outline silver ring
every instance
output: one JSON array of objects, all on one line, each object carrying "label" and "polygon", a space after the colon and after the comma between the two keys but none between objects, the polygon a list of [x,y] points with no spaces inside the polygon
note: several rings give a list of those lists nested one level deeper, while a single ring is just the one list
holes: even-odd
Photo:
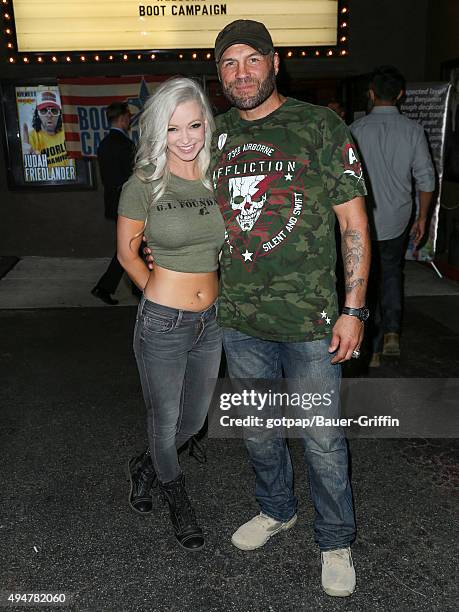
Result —
[{"label": "silver ring", "polygon": [[360,357],[360,350],[354,350],[352,353],[352,358],[357,359]]}]

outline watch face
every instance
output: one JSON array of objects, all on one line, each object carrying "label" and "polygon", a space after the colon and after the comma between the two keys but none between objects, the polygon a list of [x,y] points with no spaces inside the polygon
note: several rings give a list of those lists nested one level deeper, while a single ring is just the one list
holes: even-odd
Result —
[{"label": "watch face", "polygon": [[364,307],[360,309],[360,313],[359,317],[361,321],[366,321],[369,317],[370,313],[368,308]]}]

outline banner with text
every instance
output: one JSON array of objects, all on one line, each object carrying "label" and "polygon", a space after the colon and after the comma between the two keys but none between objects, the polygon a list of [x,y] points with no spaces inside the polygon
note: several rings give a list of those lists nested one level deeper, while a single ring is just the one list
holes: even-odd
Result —
[{"label": "banner with text", "polygon": [[[436,189],[434,195],[434,207],[431,218],[427,241],[423,240],[421,249],[417,250],[410,239],[406,256],[409,259],[414,259],[422,261],[430,261],[434,259],[437,234],[441,191],[443,177],[446,124],[451,87],[450,83],[433,83],[408,83],[406,93],[406,98],[401,108],[403,114],[421,124],[424,128],[429,144],[436,171],[437,179]],[[420,206],[416,196],[416,207]]]},{"label": "banner with text", "polygon": [[225,25],[237,19],[262,19],[270,31],[276,46],[333,46],[337,44],[338,15],[338,0],[284,0],[280,3],[269,0],[227,0],[221,3],[210,0],[110,0],[75,0],[38,2],[34,0],[12,0],[14,9],[15,30],[19,52],[130,50],[149,49],[153,50],[213,48],[217,34]]},{"label": "banner with text", "polygon": [[137,120],[145,102],[159,83],[169,77],[165,76],[158,77],[137,75],[138,76],[108,77],[95,77],[68,79],[62,79],[58,80],[63,107],[63,119],[65,131],[65,138],[68,155],[74,158],[89,157],[96,157],[98,145],[108,132],[109,126],[106,116],[106,108],[113,102],[127,102],[133,118],[131,124],[131,136],[134,141],[138,141]]}]

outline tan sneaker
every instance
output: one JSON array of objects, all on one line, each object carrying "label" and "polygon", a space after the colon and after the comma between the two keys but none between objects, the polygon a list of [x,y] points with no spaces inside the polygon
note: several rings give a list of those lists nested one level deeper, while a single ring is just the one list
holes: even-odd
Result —
[{"label": "tan sneaker", "polygon": [[383,350],[382,354],[385,356],[399,356],[400,354],[399,334],[392,332],[384,334],[384,339]]},{"label": "tan sneaker", "polygon": [[373,353],[370,360],[369,364],[369,368],[379,368],[381,365],[381,353]]},{"label": "tan sneaker", "polygon": [[271,537],[281,531],[290,529],[296,523],[297,517],[296,513],[288,522],[278,521],[261,513],[242,525],[233,535],[231,540],[234,546],[242,550],[253,550],[263,546]]},{"label": "tan sneaker", "polygon": [[327,551],[321,553],[322,565],[322,586],[325,592],[331,596],[344,597],[349,596],[353,593],[356,583],[355,571],[350,548],[346,548]]}]

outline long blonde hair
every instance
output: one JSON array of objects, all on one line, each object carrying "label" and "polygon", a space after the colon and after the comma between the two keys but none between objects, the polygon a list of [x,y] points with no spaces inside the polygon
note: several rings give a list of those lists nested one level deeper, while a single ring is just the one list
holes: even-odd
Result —
[{"label": "long blonde hair", "polygon": [[[169,122],[178,105],[190,101],[197,101],[202,110],[203,117],[206,122],[205,143],[197,158],[200,174],[200,178],[205,187],[211,190],[212,186],[207,173],[210,161],[210,145],[214,124],[212,113],[209,103],[200,85],[192,79],[181,77],[174,77],[161,84],[147,101],[145,105],[139,121],[140,135],[134,170],[139,179],[144,182],[159,181],[153,190],[154,199],[160,198],[166,190],[170,179],[170,173],[167,162],[167,139]],[[154,172],[147,171],[147,166],[154,166]]]}]

